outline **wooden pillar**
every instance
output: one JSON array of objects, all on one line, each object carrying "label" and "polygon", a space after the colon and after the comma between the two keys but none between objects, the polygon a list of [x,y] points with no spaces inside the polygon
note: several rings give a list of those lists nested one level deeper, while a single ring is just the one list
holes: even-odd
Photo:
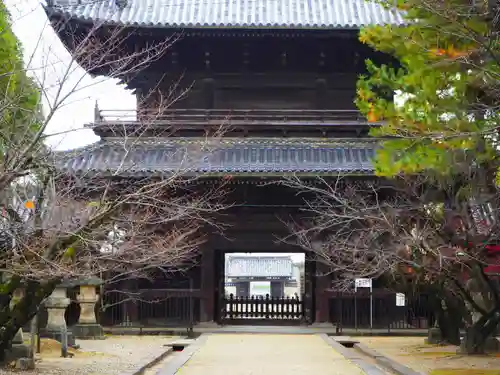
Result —
[{"label": "wooden pillar", "polygon": [[[215,265],[216,265],[215,258],[215,251],[212,249],[203,249],[201,260],[201,314],[200,318],[201,322],[209,322],[214,320],[215,304],[215,299],[216,291],[223,294],[223,290],[219,291],[215,281],[216,272]],[[223,274],[219,275],[222,280],[222,285],[224,284],[223,279]],[[222,266],[222,273],[223,271],[223,264]]]},{"label": "wooden pillar", "polygon": [[315,284],[316,280],[314,276],[315,274],[315,263],[312,257],[310,252],[306,252],[305,258],[304,277],[304,292],[303,296],[304,300],[304,321],[309,324],[313,323],[314,318],[313,313],[314,309],[315,289]]},{"label": "wooden pillar", "polygon": [[134,324],[139,322],[139,305],[137,299],[128,299],[127,293],[133,296],[137,293],[137,280],[133,279],[125,280],[125,295],[122,297],[126,300],[123,304],[123,312],[121,325],[126,326],[133,326]]},{"label": "wooden pillar", "polygon": [[329,300],[328,295],[326,291],[330,286],[330,278],[325,265],[317,262],[316,277],[316,284],[315,293],[316,309],[315,323],[325,323],[329,321]]}]

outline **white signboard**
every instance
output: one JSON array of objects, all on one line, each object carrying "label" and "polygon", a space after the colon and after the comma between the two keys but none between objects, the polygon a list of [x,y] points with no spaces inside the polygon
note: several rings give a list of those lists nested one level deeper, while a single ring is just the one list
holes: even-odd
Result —
[{"label": "white signboard", "polygon": [[355,288],[371,288],[372,286],[372,279],[368,278],[358,278],[356,279],[355,280]]},{"label": "white signboard", "polygon": [[396,293],[396,306],[405,306],[405,294],[403,293]]},{"label": "white signboard", "polygon": [[250,282],[250,295],[253,296],[266,296],[266,294],[271,294],[270,286],[270,282]]}]

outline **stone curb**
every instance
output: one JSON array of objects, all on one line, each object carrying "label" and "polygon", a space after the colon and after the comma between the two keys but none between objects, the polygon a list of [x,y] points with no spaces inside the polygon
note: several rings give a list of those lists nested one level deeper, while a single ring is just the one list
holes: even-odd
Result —
[{"label": "stone curb", "polygon": [[175,375],[189,360],[205,343],[209,335],[210,334],[203,334],[196,339],[188,346],[182,351],[177,353],[175,357],[170,361],[166,363],[164,367],[163,367],[157,371],[156,375]]},{"label": "stone curb", "polygon": [[354,344],[354,348],[358,350],[368,356],[372,357],[376,362],[382,366],[387,368],[393,371],[399,375],[422,375],[421,373],[414,370],[404,365],[385,356],[363,344],[359,343]]},{"label": "stone curb", "polygon": [[140,375],[147,369],[156,365],[174,351],[175,344],[183,344],[186,348],[196,341],[195,340],[191,340],[184,337],[180,340],[175,341],[170,343],[163,346],[168,347],[164,352],[152,360],[140,367],[139,369],[127,372],[121,375]]},{"label": "stone curb", "polygon": [[123,375],[140,375],[144,372],[149,368],[152,367],[165,358],[170,354],[173,352],[173,348],[170,347],[167,349],[157,357],[141,366],[139,369],[128,371],[124,373],[120,374]]},{"label": "stone curb", "polygon": [[345,347],[341,344],[326,334],[320,334],[320,335],[326,343],[338,352],[345,357],[350,360],[353,359],[360,359],[362,355],[358,355],[355,351],[350,351]]},{"label": "stone curb", "polygon": [[[429,331],[412,329],[403,331],[383,331],[357,330],[344,328],[341,332],[336,332],[334,327],[329,328],[325,327],[314,327],[310,328],[301,326],[285,329],[278,327],[278,329],[269,329],[269,327],[263,326],[241,327],[243,326],[195,326],[193,332],[196,336],[203,333],[230,334],[238,333],[251,334],[257,333],[268,334],[291,334],[296,335],[301,334],[306,335],[326,333],[331,336],[372,336],[395,337],[403,336],[420,337],[427,337]],[[114,327],[103,327],[104,334],[123,335],[177,335],[181,336],[186,335],[186,328],[173,328],[163,329],[165,328],[133,327],[120,328]]]},{"label": "stone curb", "polygon": [[320,335],[326,343],[343,356],[361,369],[368,375],[385,375],[385,373],[375,366],[363,360],[362,355],[353,350],[350,350],[332,338],[325,334]]}]

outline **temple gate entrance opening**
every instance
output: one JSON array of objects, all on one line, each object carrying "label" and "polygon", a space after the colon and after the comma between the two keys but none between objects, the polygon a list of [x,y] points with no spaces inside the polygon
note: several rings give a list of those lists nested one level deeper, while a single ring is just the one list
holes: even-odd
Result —
[{"label": "temple gate entrance opening", "polygon": [[221,320],[226,323],[235,324],[239,323],[254,324],[261,322],[266,324],[293,323],[300,323],[305,321],[304,307],[305,285],[305,253],[225,253],[224,284],[221,307]]}]

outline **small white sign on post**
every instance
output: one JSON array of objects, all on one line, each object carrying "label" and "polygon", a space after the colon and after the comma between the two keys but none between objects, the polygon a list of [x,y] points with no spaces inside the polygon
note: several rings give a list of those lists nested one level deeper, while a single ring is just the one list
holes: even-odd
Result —
[{"label": "small white sign on post", "polygon": [[396,306],[405,306],[405,294],[403,293],[396,293]]},{"label": "small white sign on post", "polygon": [[359,278],[355,279],[355,288],[372,288],[372,279],[368,278]]},{"label": "small white sign on post", "polygon": [[[372,284],[372,279],[370,278],[356,278],[355,281],[355,292],[356,294],[358,288],[369,288],[370,290],[370,328],[374,327],[373,326],[373,305]],[[355,299],[355,304],[356,326],[356,330],[357,328],[357,300]]]}]

